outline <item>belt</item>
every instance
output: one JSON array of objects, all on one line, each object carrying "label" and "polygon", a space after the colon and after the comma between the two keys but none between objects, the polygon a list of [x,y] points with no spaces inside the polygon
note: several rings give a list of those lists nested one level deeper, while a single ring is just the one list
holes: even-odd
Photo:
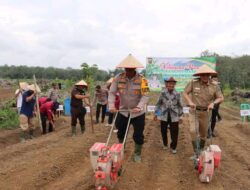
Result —
[{"label": "belt", "polygon": [[207,111],[208,109],[209,108],[201,107],[196,107],[196,110],[201,111]]}]

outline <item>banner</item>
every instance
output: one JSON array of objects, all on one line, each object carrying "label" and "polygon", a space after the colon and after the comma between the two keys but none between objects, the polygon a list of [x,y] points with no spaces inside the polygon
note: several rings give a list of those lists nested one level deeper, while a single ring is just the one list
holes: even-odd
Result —
[{"label": "banner", "polygon": [[146,79],[147,77],[149,83],[149,87],[151,91],[161,91],[162,87],[166,86],[165,85],[164,82],[164,78],[174,77],[177,81],[176,88],[177,91],[183,91],[188,82],[193,78],[192,76],[196,71],[199,67],[205,64],[209,66],[211,68],[215,70],[216,66],[216,58],[214,57],[189,58],[169,58],[153,57],[149,57],[148,59],[147,57],[146,72]]}]

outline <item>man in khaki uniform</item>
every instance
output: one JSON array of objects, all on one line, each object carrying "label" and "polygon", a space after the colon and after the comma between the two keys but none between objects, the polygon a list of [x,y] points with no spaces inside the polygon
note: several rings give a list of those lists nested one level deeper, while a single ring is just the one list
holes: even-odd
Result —
[{"label": "man in khaki uniform", "polygon": [[[186,100],[188,104],[193,110],[191,110],[191,114],[194,114],[195,109],[197,119],[191,121],[190,130],[191,135],[192,139],[192,144],[195,152],[197,152],[196,136],[195,121],[199,130],[198,132],[200,136],[200,143],[198,146],[202,149],[204,148],[206,140],[208,128],[209,116],[208,111],[212,110],[215,104],[219,104],[219,103],[223,102],[224,98],[218,84],[212,82],[210,76],[216,75],[217,73],[206,65],[202,65],[196,72],[193,76],[200,77],[195,79],[188,83],[184,90],[183,95]],[[195,118],[193,115],[191,118]],[[188,95],[191,94],[191,97]]]},{"label": "man in khaki uniform", "polygon": [[149,89],[148,88],[147,80],[141,75],[136,72],[136,68],[144,67],[139,61],[137,61],[130,53],[127,58],[122,61],[116,68],[125,68],[125,72],[118,74],[114,79],[112,83],[110,88],[108,100],[109,106],[109,110],[113,113],[117,111],[115,107],[115,97],[118,91],[120,95],[120,103],[119,110],[130,110],[130,112],[119,112],[117,118],[116,122],[116,126],[118,130],[117,135],[119,142],[122,143],[124,139],[127,125],[128,124],[129,114],[131,114],[131,119],[130,123],[134,126],[134,132],[133,137],[135,144],[134,161],[141,162],[141,154],[142,146],[144,142],[144,137],[143,133],[145,124],[145,106],[149,100],[148,93]]}]

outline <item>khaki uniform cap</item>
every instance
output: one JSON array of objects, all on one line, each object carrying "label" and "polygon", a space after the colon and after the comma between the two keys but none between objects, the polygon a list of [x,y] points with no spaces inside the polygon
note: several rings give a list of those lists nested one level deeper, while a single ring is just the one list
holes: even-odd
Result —
[{"label": "khaki uniform cap", "polygon": [[144,68],[144,66],[134,57],[130,54],[121,62],[121,63],[116,66],[118,68]]},{"label": "khaki uniform cap", "polygon": [[217,72],[212,69],[208,66],[206,65],[203,65],[197,69],[197,71],[192,75],[195,76],[199,76],[203,74],[217,75]]},{"label": "khaki uniform cap", "polygon": [[88,86],[88,84],[83,80],[80,81],[74,84],[77,86]]},{"label": "khaki uniform cap", "polygon": [[37,85],[31,84],[33,85],[28,85],[27,88],[29,90],[35,91],[39,93],[41,92],[41,91],[38,85]]},{"label": "khaki uniform cap", "polygon": [[26,89],[28,85],[28,83],[24,82],[20,82],[19,85],[21,90],[26,90]]}]

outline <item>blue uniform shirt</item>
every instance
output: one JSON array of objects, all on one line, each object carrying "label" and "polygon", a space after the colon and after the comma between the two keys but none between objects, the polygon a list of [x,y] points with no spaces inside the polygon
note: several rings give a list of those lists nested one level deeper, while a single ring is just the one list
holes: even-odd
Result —
[{"label": "blue uniform shirt", "polygon": [[28,117],[33,117],[33,113],[35,102],[36,102],[35,97],[31,100],[27,102],[26,99],[28,97],[32,95],[32,92],[31,91],[27,91],[23,93],[23,100],[21,109],[20,114],[23,114],[27,116]]}]

